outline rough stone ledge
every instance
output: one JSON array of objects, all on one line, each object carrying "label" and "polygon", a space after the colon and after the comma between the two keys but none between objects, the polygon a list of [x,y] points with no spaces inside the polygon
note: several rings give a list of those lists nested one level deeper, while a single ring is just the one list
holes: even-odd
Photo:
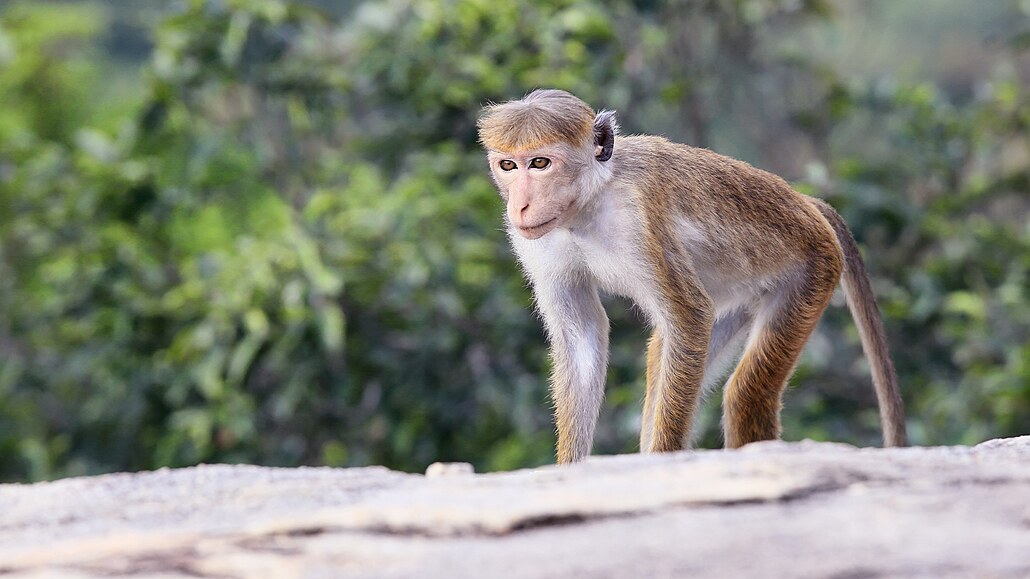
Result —
[{"label": "rough stone ledge", "polygon": [[1030,577],[1030,435],[964,447],[865,449],[830,443],[758,443],[737,451],[697,451],[663,455],[596,457],[578,465],[476,475],[459,465],[434,465],[427,476],[394,472],[380,467],[345,469],[315,468],[284,469],[221,465],[71,479],[28,485],[0,485],[0,577],[84,577],[126,575],[162,577],[552,577],[582,576],[713,577]]}]

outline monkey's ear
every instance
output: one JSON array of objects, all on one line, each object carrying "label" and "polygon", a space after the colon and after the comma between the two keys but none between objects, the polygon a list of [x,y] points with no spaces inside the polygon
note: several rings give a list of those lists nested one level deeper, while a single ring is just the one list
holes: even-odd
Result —
[{"label": "monkey's ear", "polygon": [[604,162],[609,160],[613,153],[615,135],[617,134],[618,128],[615,117],[615,111],[603,110],[596,115],[593,128],[594,134],[596,157],[598,161]]}]

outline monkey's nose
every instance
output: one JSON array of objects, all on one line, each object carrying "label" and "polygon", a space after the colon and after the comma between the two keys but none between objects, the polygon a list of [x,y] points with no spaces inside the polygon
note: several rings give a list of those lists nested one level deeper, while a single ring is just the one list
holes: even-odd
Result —
[{"label": "monkey's nose", "polygon": [[525,224],[528,217],[528,211],[530,206],[528,201],[520,206],[512,217],[516,225],[521,226]]}]

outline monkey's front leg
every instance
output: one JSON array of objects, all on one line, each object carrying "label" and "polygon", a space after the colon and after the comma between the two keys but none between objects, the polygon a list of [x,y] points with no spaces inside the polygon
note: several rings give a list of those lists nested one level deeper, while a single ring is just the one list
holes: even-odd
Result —
[{"label": "monkey's front leg", "polygon": [[690,299],[668,300],[672,305],[661,319],[648,346],[647,363],[647,386],[641,435],[641,452],[664,452],[680,450],[686,445],[700,400],[709,339],[712,330],[713,318],[710,300],[696,284],[679,284],[679,295]]},{"label": "monkey's front leg", "polygon": [[554,406],[557,437],[557,463],[562,464],[579,461],[590,454],[595,427],[603,398],[608,354],[609,322],[594,285],[586,280],[565,281],[561,284],[535,288],[538,306],[543,316],[549,339],[553,369],[551,379],[551,395]]}]

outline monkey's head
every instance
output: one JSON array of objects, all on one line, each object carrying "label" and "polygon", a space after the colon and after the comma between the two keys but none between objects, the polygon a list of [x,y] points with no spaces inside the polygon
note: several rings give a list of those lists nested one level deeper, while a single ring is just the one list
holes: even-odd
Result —
[{"label": "monkey's head", "polygon": [[507,207],[507,216],[515,230],[526,239],[537,239],[568,221],[600,190],[611,175],[610,161],[617,129],[614,112],[605,111],[595,114],[591,107],[565,90],[535,90],[524,98],[486,107],[478,123],[480,141],[487,150],[492,176]]}]

